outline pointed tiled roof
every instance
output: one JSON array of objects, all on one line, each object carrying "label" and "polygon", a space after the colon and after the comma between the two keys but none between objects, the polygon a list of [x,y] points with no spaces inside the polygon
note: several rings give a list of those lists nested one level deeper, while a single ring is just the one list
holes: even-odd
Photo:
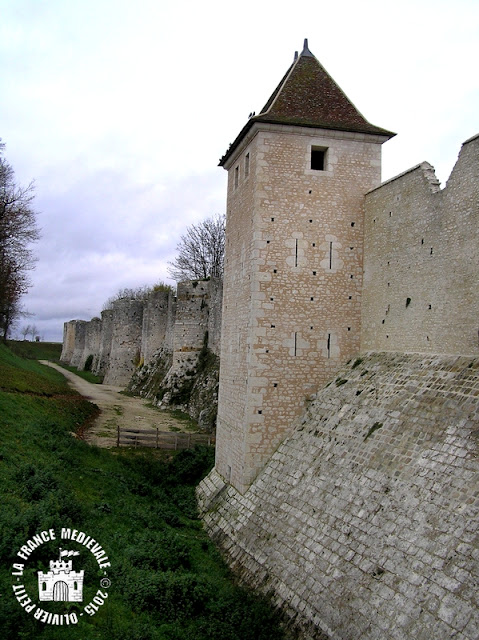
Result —
[{"label": "pointed tiled roof", "polygon": [[295,60],[259,114],[251,117],[234,142],[220,161],[220,167],[224,164],[256,121],[277,124],[318,128],[383,135],[389,138],[396,134],[371,124],[365,119],[309,50],[307,40],[305,40],[303,51]]}]

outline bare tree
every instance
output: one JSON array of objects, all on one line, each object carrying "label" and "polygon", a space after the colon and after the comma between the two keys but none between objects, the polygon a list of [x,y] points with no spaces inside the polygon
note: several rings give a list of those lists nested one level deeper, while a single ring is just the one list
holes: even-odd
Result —
[{"label": "bare tree", "polygon": [[[34,196],[33,182],[26,187],[19,186],[16,182],[13,169],[4,158],[0,156],[0,333],[5,341],[9,330],[15,321],[21,314],[20,298],[27,291],[30,284],[27,272],[34,268],[35,259],[29,245],[39,239],[39,233],[36,224],[36,215],[32,207]],[[4,144],[0,143],[0,154],[3,154]]]},{"label": "bare tree", "polygon": [[26,340],[26,336],[31,333],[31,325],[28,324],[28,325],[22,327],[20,331],[21,335],[23,336],[23,340]]},{"label": "bare tree", "polygon": [[31,335],[32,342],[33,341],[34,341],[37,334],[38,334],[38,330],[36,326],[35,325],[31,325],[30,328],[29,335]]},{"label": "bare tree", "polygon": [[178,256],[171,262],[168,271],[171,277],[177,282],[185,280],[204,280],[210,277],[223,278],[225,238],[225,215],[217,215],[209,218],[198,224],[187,227],[186,232],[181,238],[177,246]]}]

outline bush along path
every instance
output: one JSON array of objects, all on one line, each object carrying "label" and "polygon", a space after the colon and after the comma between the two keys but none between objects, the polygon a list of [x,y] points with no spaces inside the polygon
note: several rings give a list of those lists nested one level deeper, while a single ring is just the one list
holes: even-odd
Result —
[{"label": "bush along path", "polygon": [[[0,595],[0,628],[6,638],[34,639],[197,640],[279,640],[283,635],[278,618],[266,602],[238,586],[204,532],[197,517],[194,487],[213,464],[213,449],[204,447],[174,455],[153,451],[101,450],[71,436],[96,414],[97,408],[68,387],[63,375],[34,361],[21,360],[0,344]],[[63,564],[72,571],[59,580],[49,573],[52,561],[57,574]],[[73,594],[80,592],[83,599],[74,601]]]}]

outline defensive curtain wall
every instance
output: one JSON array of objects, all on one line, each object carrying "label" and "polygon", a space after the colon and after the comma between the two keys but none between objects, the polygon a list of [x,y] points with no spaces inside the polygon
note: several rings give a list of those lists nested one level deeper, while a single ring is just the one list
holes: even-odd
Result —
[{"label": "defensive curtain wall", "polygon": [[140,365],[147,365],[161,348],[172,353],[173,371],[182,370],[187,359],[190,364],[203,347],[206,333],[208,348],[218,355],[221,329],[221,310],[222,284],[219,280],[183,282],[178,285],[177,296],[169,292],[154,292],[144,300],[121,299],[114,302],[112,308],[102,312],[101,319],[95,318],[90,321],[74,320],[65,323],[61,361],[81,369],[85,366],[88,357],[93,356],[93,372],[105,376],[104,383],[122,386],[126,386]]},{"label": "defensive curtain wall", "polygon": [[[446,187],[442,190],[427,162],[380,186],[373,171],[379,161],[378,148],[387,135],[356,117],[306,46],[258,116],[251,118],[221,161],[229,171],[225,283],[216,466],[197,491],[205,525],[240,578],[265,592],[286,612],[303,638],[425,640],[431,638],[471,640],[479,637],[477,528],[478,524],[479,353],[478,320],[479,136],[466,141]],[[351,183],[363,185],[362,196]]]},{"label": "defensive curtain wall", "polygon": [[[330,377],[330,383],[308,399],[304,413],[290,424],[290,432],[247,490],[242,494],[214,470],[198,489],[199,502],[206,526],[241,579],[266,593],[285,610],[304,638],[428,640],[432,638],[476,640],[479,629],[477,594],[478,565],[477,528],[478,508],[479,366],[477,289],[479,140],[479,135],[465,142],[446,186],[441,190],[430,165],[423,163],[365,194],[364,274],[361,343],[362,352]],[[178,367],[186,354],[194,355],[201,346],[201,335],[207,328],[212,349],[218,354],[222,288],[216,283],[180,284],[177,302],[171,294],[156,295],[145,303],[140,324],[143,330],[134,352],[146,353],[145,344],[161,345],[160,334]],[[85,352],[86,322],[77,320],[65,324],[62,360],[71,361],[76,347],[80,364],[90,355]],[[97,371],[108,370],[114,323],[123,320],[110,309],[101,316]],[[177,320],[178,359],[172,355],[175,325]]]},{"label": "defensive curtain wall", "polygon": [[362,319],[361,346],[363,350],[374,350],[455,354],[479,354],[479,234],[478,227],[479,189],[479,135],[464,142],[455,166],[444,189],[440,189],[432,167],[427,163],[422,163],[367,194],[364,241],[364,283],[362,299]]}]

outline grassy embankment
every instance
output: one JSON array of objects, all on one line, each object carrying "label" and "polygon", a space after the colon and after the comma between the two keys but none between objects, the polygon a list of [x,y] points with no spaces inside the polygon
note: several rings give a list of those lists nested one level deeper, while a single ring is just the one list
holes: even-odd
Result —
[{"label": "grassy embankment", "polygon": [[[71,435],[95,415],[96,408],[70,389],[61,374],[32,360],[23,360],[0,344],[0,627],[5,638],[150,640],[277,640],[282,637],[277,618],[263,601],[235,585],[230,574],[204,532],[196,514],[194,486],[212,465],[212,450],[205,448],[180,453],[174,457],[149,450],[142,452],[113,452],[89,446]],[[80,615],[85,605],[95,596],[102,573],[90,551],[76,543],[57,540],[38,547],[27,560],[21,580],[32,600],[46,610],[60,613],[77,612],[79,623],[67,628],[41,623],[22,608],[13,595],[12,584],[19,583],[11,573],[17,550],[36,534],[52,528],[59,535],[62,527],[77,529],[96,539],[104,548],[112,565],[107,571],[112,583],[105,602],[94,616]],[[73,570],[85,569],[83,603],[38,602],[37,570],[48,571],[49,561],[58,556],[59,546],[79,551],[81,555],[73,558]]]}]

